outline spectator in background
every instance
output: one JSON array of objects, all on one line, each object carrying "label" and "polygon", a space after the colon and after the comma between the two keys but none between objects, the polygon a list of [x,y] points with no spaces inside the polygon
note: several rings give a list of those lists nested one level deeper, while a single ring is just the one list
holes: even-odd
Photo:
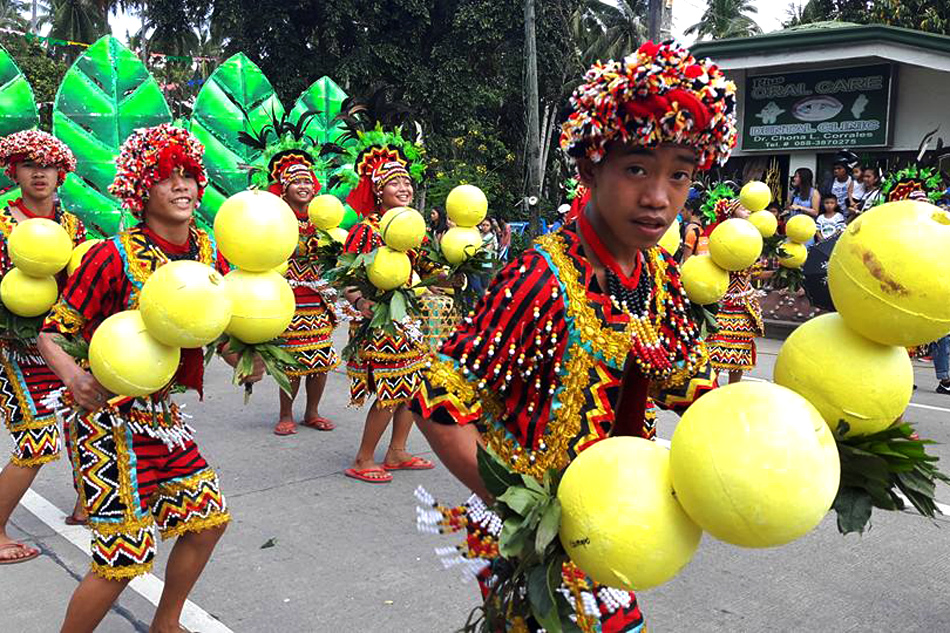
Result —
[{"label": "spectator in background", "polygon": [[778,225],[776,234],[781,235],[785,235],[785,219],[779,202],[772,200],[765,209],[772,213],[776,218]]},{"label": "spectator in background", "polygon": [[841,209],[848,208],[850,198],[852,194],[854,183],[849,165],[842,160],[838,160],[833,167],[833,176],[830,182],[824,189],[822,193],[826,194],[829,193],[835,196]]},{"label": "spectator in background", "polygon": [[481,234],[483,243],[483,248],[493,257],[497,257],[499,250],[499,241],[497,236],[493,229],[491,219],[490,221],[487,217],[477,226]]},{"label": "spectator in background", "polygon": [[950,333],[932,344],[931,349],[931,353],[938,382],[935,392],[950,396]]},{"label": "spectator in background", "polygon": [[571,205],[566,203],[559,206],[557,211],[558,217],[556,221],[549,226],[549,232],[554,232],[560,230],[565,224],[566,218],[571,209]]},{"label": "spectator in background", "polygon": [[847,227],[847,223],[846,218],[839,205],[836,196],[829,193],[824,196],[822,202],[823,208],[822,212],[816,219],[817,230],[816,237],[816,241],[820,242],[832,239],[844,231]]},{"label": "spectator in background", "polygon": [[703,234],[702,214],[698,204],[689,201],[685,207],[685,211],[689,214],[689,218],[684,229],[680,257],[680,264],[684,263],[688,258],[695,254],[699,254],[703,253],[708,240]]},{"label": "spectator in background", "polygon": [[866,187],[864,181],[864,168],[859,165],[855,165],[851,171],[853,184],[849,193],[847,206],[842,207],[843,212],[848,210],[860,204],[866,194]]},{"label": "spectator in background", "polygon": [[814,179],[813,172],[807,168],[800,168],[795,171],[791,181],[792,188],[789,194],[786,210],[790,217],[803,213],[816,217],[819,213],[821,201],[821,195],[813,185]]},{"label": "spectator in background", "polygon": [[448,222],[446,212],[440,207],[432,207],[432,208],[429,214],[429,227],[436,240],[440,239],[445,232],[450,228]]},{"label": "spectator in background", "polygon": [[858,205],[850,210],[849,216],[849,220],[851,220],[875,206],[880,200],[882,191],[881,172],[878,167],[870,167],[864,170],[863,176],[865,192],[864,196]]}]

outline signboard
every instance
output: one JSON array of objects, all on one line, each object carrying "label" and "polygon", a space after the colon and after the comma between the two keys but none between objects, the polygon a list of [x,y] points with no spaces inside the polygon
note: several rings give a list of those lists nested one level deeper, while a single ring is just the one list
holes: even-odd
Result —
[{"label": "signboard", "polygon": [[852,147],[880,147],[889,145],[889,122],[893,73],[891,64],[873,65],[754,76],[748,77],[746,82],[742,150],[766,150],[819,148],[838,149]]}]

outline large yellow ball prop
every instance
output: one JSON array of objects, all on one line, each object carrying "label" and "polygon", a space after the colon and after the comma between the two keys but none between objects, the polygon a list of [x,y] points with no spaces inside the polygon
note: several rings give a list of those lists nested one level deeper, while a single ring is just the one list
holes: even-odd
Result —
[{"label": "large yellow ball prop", "polygon": [[413,271],[408,255],[403,252],[392,249],[387,246],[382,246],[377,249],[373,262],[366,267],[368,278],[373,285],[383,291],[387,291],[404,286],[409,282]]},{"label": "large yellow ball prop", "polygon": [[246,271],[261,272],[272,270],[290,257],[297,247],[299,230],[296,216],[284,200],[266,191],[248,190],[231,196],[220,206],[214,221],[214,235],[221,253],[235,266]]},{"label": "large yellow ball prop", "polygon": [[449,219],[459,227],[475,227],[486,218],[488,207],[488,200],[484,193],[476,186],[467,184],[455,187],[448,195],[446,201],[446,211]]},{"label": "large yellow ball prop", "polygon": [[424,217],[417,211],[407,207],[396,207],[386,212],[380,220],[379,230],[385,244],[393,250],[405,252],[419,247],[425,237],[426,227]]},{"label": "large yellow ball prop", "polygon": [[71,276],[80,266],[85,255],[90,251],[93,246],[102,242],[100,239],[90,239],[84,241],[74,248],[71,255],[70,260],[67,266],[67,274]]},{"label": "large yellow ball prop", "polygon": [[709,254],[690,256],[681,267],[681,276],[684,288],[690,301],[699,305],[709,305],[719,302],[727,291],[729,283],[729,273],[715,264]]},{"label": "large yellow ball prop", "polygon": [[786,241],[781,244],[781,248],[784,253],[779,255],[778,263],[784,268],[795,269],[801,268],[807,260],[808,250],[804,244],[791,241]]},{"label": "large yellow ball prop", "polygon": [[810,216],[803,214],[799,214],[789,219],[786,224],[785,231],[786,236],[789,240],[800,244],[804,244],[814,238],[817,228],[815,220]]},{"label": "large yellow ball prop", "polygon": [[607,586],[630,590],[645,590],[665,583],[682,570],[694,555],[701,538],[701,530],[687,515],[674,496],[670,475],[670,452],[665,448],[642,438],[616,437],[601,441],[579,454],[568,467],[558,488],[558,498],[562,504],[561,542],[574,563],[594,580]]},{"label": "large yellow ball prop", "polygon": [[774,214],[766,210],[753,212],[747,220],[754,225],[759,231],[763,238],[768,238],[774,236],[777,231],[778,221]]},{"label": "large yellow ball prop", "polygon": [[709,240],[709,252],[714,262],[723,269],[730,271],[738,271],[751,267],[761,255],[763,244],[762,236],[758,229],[747,220],[739,218],[731,218],[718,225],[711,234]]},{"label": "large yellow ball prop", "polygon": [[315,197],[308,206],[308,214],[311,224],[318,229],[327,230],[338,227],[345,214],[345,209],[342,202],[335,196],[328,194]]},{"label": "large yellow ball prop", "polygon": [[224,283],[231,300],[232,317],[225,331],[246,344],[255,344],[267,342],[281,335],[287,328],[293,317],[296,305],[293,291],[285,279],[279,274],[273,271],[257,273],[240,270],[233,270],[224,277]]},{"label": "large yellow ball prop", "polygon": [[170,382],[177,371],[180,359],[180,349],[163,344],[150,335],[138,310],[127,310],[108,317],[94,332],[89,348],[89,361],[92,372],[97,381],[114,394],[131,397],[141,397],[157,392]]},{"label": "large yellow ball prop", "polygon": [[476,228],[458,226],[450,229],[442,236],[440,243],[442,252],[448,262],[454,265],[460,264],[474,256],[484,243],[481,234]]},{"label": "large yellow ball prop", "polygon": [[923,202],[907,200],[878,206],[858,217],[839,238],[828,264],[828,284],[836,308],[849,327],[866,337],[886,345],[917,346],[937,340],[950,331],[950,213]]},{"label": "large yellow ball prop", "polygon": [[706,394],[689,407],[678,424],[672,438],[670,463],[673,485],[677,498],[688,514],[701,528],[722,541],[745,547],[772,547],[790,542],[806,534],[819,524],[832,505],[839,486],[840,466],[836,442],[820,414],[807,400],[789,389],[769,383],[751,382],[732,384]]},{"label": "large yellow ball prop", "polygon": [[739,196],[740,203],[744,208],[753,213],[765,210],[772,198],[772,193],[767,184],[761,181],[750,181],[741,188]]},{"label": "large yellow ball prop", "polygon": [[171,262],[158,268],[144,284],[139,299],[139,309],[150,334],[162,343],[173,347],[194,348],[202,347],[219,338],[231,321],[231,301],[221,275],[209,266],[196,261],[183,260]]},{"label": "large yellow ball prop", "polygon": [[348,236],[348,231],[339,227],[334,227],[327,231],[333,240],[341,244],[345,243]]},{"label": "large yellow ball prop", "polygon": [[36,277],[43,277],[56,274],[65,268],[70,260],[73,244],[67,232],[56,222],[43,218],[32,218],[16,224],[8,238],[8,253],[14,265],[24,273]]},{"label": "large yellow ball prop", "polygon": [[5,274],[0,282],[0,299],[5,307],[11,312],[19,316],[28,318],[42,315],[49,311],[58,298],[58,286],[54,276],[34,277],[26,274],[18,268],[12,268]]},{"label": "large yellow ball prop", "polygon": [[669,254],[675,254],[681,244],[680,229],[680,223],[678,219],[675,219],[672,225],[667,230],[661,238],[658,244]]},{"label": "large yellow ball prop", "polygon": [[832,431],[836,432],[840,421],[846,422],[850,428],[848,435],[868,435],[887,429],[904,413],[912,396],[914,379],[912,362],[905,348],[878,344],[852,331],[838,314],[832,313],[813,318],[798,327],[787,339],[780,349],[774,371],[775,382],[800,394],[816,407]]}]

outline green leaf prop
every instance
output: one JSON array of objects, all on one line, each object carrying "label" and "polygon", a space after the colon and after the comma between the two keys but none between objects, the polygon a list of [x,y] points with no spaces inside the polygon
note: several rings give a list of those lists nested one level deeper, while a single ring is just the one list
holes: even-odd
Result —
[{"label": "green leaf prop", "polygon": [[191,132],[205,145],[205,161],[209,182],[197,216],[210,226],[218,209],[226,198],[247,188],[249,171],[241,165],[252,165],[262,153],[240,141],[238,136],[243,132],[257,134],[271,119],[272,115],[283,116],[284,109],[271,84],[260,68],[241,52],[230,58],[213,72],[198,95],[190,122]]},{"label": "green leaf prop", "polygon": [[76,156],[78,165],[76,172],[69,175],[60,190],[60,196],[68,210],[77,214],[92,231],[107,235],[114,234],[119,228],[121,216],[119,202],[107,192],[116,174],[115,159],[123,142],[137,128],[148,127],[171,121],[171,113],[157,83],[139,58],[114,37],[105,36],[89,47],[73,64],[65,74],[55,99],[53,117],[53,133],[70,147]]},{"label": "green leaf prop", "polygon": [[[32,90],[26,78],[7,51],[0,45],[0,136],[5,136],[19,131],[36,127],[39,122],[38,112]],[[0,173],[0,191],[4,191],[13,186],[13,182],[7,178],[4,174]],[[5,194],[4,199],[0,199],[0,204],[5,205],[7,199],[11,199],[18,195],[18,188],[15,194],[9,197]]]},{"label": "green leaf prop", "polygon": [[[291,120],[295,122],[306,112],[319,112],[308,121],[303,133],[310,137],[320,146],[327,143],[336,143],[344,130],[342,123],[335,119],[340,111],[342,103],[348,96],[331,78],[324,76],[315,82],[300,95],[291,111]],[[345,166],[330,170],[320,169],[317,174],[319,181],[325,185],[333,174],[350,166]],[[321,193],[332,193],[343,199],[349,193],[350,187],[340,183],[331,190],[325,190]],[[354,222],[348,224],[341,222],[341,227],[348,230]],[[348,216],[345,220],[351,220]]]}]

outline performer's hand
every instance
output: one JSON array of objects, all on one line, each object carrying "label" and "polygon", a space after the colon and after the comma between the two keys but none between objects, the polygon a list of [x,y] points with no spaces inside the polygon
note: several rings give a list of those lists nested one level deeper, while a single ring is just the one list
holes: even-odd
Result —
[{"label": "performer's hand", "polygon": [[373,307],[375,306],[375,302],[362,297],[356,301],[355,307],[363,317],[370,319],[373,317]]},{"label": "performer's hand", "polygon": [[72,395],[75,402],[81,407],[87,411],[94,411],[104,406],[109,398],[113,396],[106,388],[101,385],[89,371],[79,371],[76,375],[64,384]]},{"label": "performer's hand", "polygon": [[254,358],[252,372],[242,380],[242,384],[249,385],[261,381],[265,372],[265,366],[263,361],[258,354]]}]

